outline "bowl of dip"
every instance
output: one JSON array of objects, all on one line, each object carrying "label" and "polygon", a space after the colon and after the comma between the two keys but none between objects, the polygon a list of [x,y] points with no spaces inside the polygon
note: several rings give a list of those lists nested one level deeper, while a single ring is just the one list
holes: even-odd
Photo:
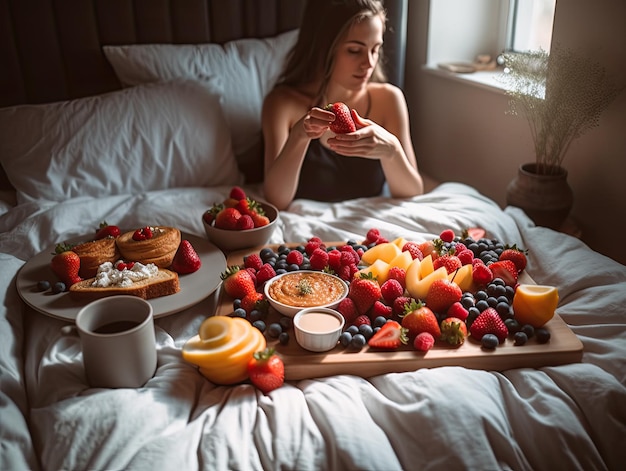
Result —
[{"label": "bowl of dip", "polygon": [[293,323],[297,343],[304,349],[314,352],[323,352],[331,350],[336,346],[345,324],[345,318],[335,309],[314,307],[301,310],[295,315]]},{"label": "bowl of dip", "polygon": [[267,281],[264,287],[264,294],[272,307],[285,316],[293,317],[301,310],[307,308],[334,308],[347,296],[349,287],[347,283],[336,276],[325,272],[309,270],[299,270],[278,275]]}]

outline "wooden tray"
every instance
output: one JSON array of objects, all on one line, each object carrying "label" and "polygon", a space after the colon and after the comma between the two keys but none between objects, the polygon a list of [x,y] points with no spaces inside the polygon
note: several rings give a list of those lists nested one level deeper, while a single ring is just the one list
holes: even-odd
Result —
[{"label": "wooden tray", "polygon": [[[291,329],[288,345],[280,345],[277,340],[268,339],[268,345],[273,346],[283,359],[285,366],[285,377],[289,380],[296,380],[344,374],[356,375],[365,378],[386,373],[414,371],[420,368],[430,368],[442,366],[461,366],[474,369],[502,371],[508,369],[526,367],[534,368],[579,362],[582,357],[582,343],[559,316],[555,315],[545,326],[551,333],[551,340],[545,344],[538,344],[533,337],[525,346],[514,346],[512,339],[508,339],[494,350],[483,350],[478,342],[468,338],[463,345],[457,348],[445,346],[439,343],[426,353],[418,352],[410,346],[405,346],[395,352],[383,352],[371,350],[367,347],[357,352],[348,350],[339,345],[329,352],[319,353],[308,352],[298,345]],[[220,289],[216,315],[227,315],[233,312],[232,300]],[[227,266],[241,265],[245,255],[259,252],[262,247],[229,253],[227,257]],[[270,308],[267,324],[277,321],[281,315]],[[527,276],[521,280],[526,283],[534,281]],[[331,242],[326,245],[336,245],[344,243]],[[298,244],[284,244],[291,247]],[[269,245],[275,249],[279,245]]]}]

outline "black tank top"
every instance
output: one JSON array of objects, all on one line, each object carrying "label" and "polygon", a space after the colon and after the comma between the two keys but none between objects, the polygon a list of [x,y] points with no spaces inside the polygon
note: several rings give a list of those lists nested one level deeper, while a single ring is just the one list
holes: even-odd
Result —
[{"label": "black tank top", "polygon": [[303,198],[321,201],[335,202],[362,197],[379,196],[382,192],[385,180],[381,164],[379,160],[356,157],[348,157],[340,155],[322,145],[318,138],[310,142],[301,170],[295,198]]}]

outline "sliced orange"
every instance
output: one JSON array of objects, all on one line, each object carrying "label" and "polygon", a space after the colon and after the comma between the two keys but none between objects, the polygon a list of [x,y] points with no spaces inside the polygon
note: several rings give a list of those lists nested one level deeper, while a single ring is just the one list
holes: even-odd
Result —
[{"label": "sliced orange", "polygon": [[536,328],[542,326],[549,321],[553,317],[559,301],[559,297],[557,288],[553,286],[528,284],[520,284],[516,290],[513,301],[513,307],[515,319],[522,325],[529,324]]}]

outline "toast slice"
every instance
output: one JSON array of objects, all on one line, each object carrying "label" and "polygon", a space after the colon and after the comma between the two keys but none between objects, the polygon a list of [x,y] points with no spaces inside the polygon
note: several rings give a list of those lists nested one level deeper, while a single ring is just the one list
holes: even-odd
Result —
[{"label": "toast slice", "polygon": [[73,299],[80,300],[89,301],[108,296],[119,295],[131,295],[140,297],[144,299],[150,299],[174,294],[180,291],[179,277],[177,273],[169,270],[160,268],[156,275],[144,280],[133,282],[132,286],[124,287],[117,286],[101,287],[92,286],[95,278],[86,279],[70,286],[69,291],[70,295]]}]

